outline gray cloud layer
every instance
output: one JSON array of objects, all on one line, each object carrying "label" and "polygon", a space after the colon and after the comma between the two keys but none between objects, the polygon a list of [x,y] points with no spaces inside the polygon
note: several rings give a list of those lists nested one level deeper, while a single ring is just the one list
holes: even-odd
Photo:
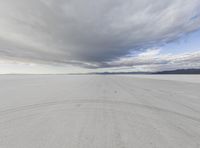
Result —
[{"label": "gray cloud layer", "polygon": [[159,44],[169,42],[183,35],[200,28],[200,1],[198,0],[103,0],[99,1],[89,0],[17,0],[0,0],[0,57],[7,58],[13,58],[19,60],[30,62],[56,64],[66,64],[79,65],[83,67],[91,68],[106,67],[108,62],[117,60],[135,50],[141,50]]},{"label": "gray cloud layer", "polygon": [[118,60],[110,62],[104,63],[105,64],[101,66],[104,67],[108,67],[113,68],[122,67],[126,67],[130,69],[136,69],[136,71],[139,67],[139,70],[143,71],[147,70],[148,71],[155,71],[168,70],[190,68],[200,68],[200,51],[193,52],[189,53],[183,53],[174,55],[170,54],[161,54],[159,49],[150,49],[145,52],[141,53],[136,56],[132,57],[128,57],[122,58]]}]

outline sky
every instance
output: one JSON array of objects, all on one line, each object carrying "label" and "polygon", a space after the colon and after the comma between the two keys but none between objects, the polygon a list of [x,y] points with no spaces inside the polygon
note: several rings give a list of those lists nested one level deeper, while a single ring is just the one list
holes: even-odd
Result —
[{"label": "sky", "polygon": [[180,69],[195,68],[200,68],[200,0],[101,0],[101,1],[87,0],[0,0],[0,74],[15,73],[43,74],[50,73],[77,73],[100,72],[112,72],[149,71],[151,72],[156,71]]}]

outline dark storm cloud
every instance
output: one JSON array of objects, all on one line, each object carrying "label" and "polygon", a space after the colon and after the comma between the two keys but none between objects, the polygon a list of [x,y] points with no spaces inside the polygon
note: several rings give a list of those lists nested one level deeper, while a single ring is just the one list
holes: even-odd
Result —
[{"label": "dark storm cloud", "polygon": [[152,46],[172,41],[183,35],[200,28],[200,18],[198,17],[200,8],[200,0],[170,0],[166,1],[160,0],[103,0],[99,1],[89,0],[17,0],[0,0],[0,56],[28,62],[55,64],[70,64],[90,68],[107,67],[105,63],[113,61],[125,56],[134,50],[145,49]]}]

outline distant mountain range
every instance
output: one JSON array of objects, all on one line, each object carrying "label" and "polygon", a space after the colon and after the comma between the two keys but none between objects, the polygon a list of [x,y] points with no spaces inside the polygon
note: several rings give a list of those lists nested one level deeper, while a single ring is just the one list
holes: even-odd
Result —
[{"label": "distant mountain range", "polygon": [[167,71],[151,72],[106,72],[92,73],[89,74],[94,74],[109,75],[116,75],[120,74],[118,75],[123,74],[121,75],[126,74],[200,74],[200,69],[178,69],[176,70]]},{"label": "distant mountain range", "polygon": [[150,74],[152,73],[144,72],[100,72],[96,73],[91,73],[89,74],[94,74],[107,75],[120,75],[123,74],[121,75],[130,74]]},{"label": "distant mountain range", "polygon": [[162,71],[154,73],[155,74],[200,74],[200,69],[178,69],[176,70],[166,71]]}]

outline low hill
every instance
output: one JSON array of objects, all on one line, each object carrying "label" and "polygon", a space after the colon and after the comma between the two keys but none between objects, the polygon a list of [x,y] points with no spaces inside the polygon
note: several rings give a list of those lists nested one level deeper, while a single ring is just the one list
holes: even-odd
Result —
[{"label": "low hill", "polygon": [[166,71],[162,71],[154,73],[155,74],[200,74],[200,69],[178,69],[176,70]]}]

